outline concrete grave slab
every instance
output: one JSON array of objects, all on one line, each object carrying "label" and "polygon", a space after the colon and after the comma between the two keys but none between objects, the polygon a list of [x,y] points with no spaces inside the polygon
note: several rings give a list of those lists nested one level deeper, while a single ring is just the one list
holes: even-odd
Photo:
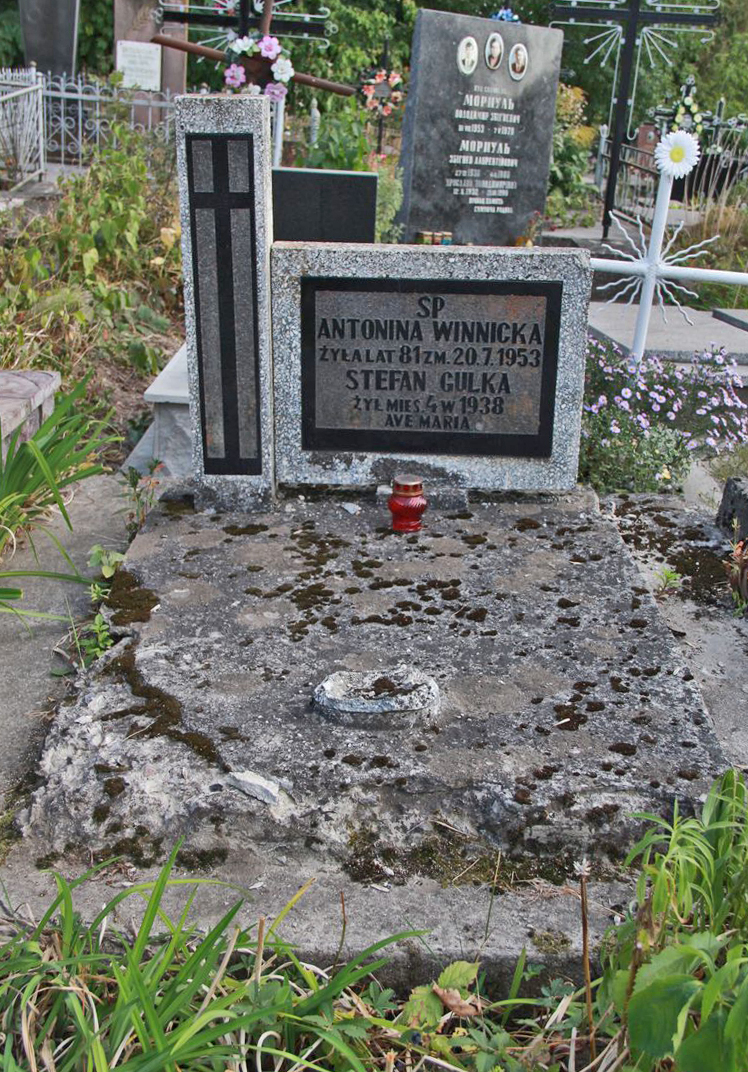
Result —
[{"label": "concrete grave slab", "polygon": [[225,502],[248,503],[270,493],[273,486],[273,443],[269,257],[272,240],[270,104],[266,97],[208,95],[177,98],[176,106],[188,362],[196,476],[201,489]]},{"label": "concrete grave slab", "polygon": [[[559,872],[592,848],[598,861],[618,857],[634,834],[633,811],[667,811],[676,796],[686,809],[696,803],[725,762],[692,677],[612,522],[600,516],[594,495],[575,492],[562,498],[474,503],[466,512],[432,515],[423,533],[405,538],[390,531],[383,507],[365,501],[353,516],[334,501],[292,502],[255,516],[190,513],[189,504],[173,503],[151,515],[114,586],[112,628],[131,625],[137,636],[124,639],[52,726],[41,765],[43,780],[23,821],[24,834],[56,852],[79,844],[100,855],[134,845],[145,859],[184,833],[188,847],[232,857],[250,851],[256,868],[272,870],[281,855],[291,875],[322,871],[357,886],[429,878],[449,882],[475,859],[492,870],[498,848],[523,873]],[[389,726],[332,721],[313,710],[313,691],[329,674],[376,674],[375,684],[404,664],[435,680],[441,704],[412,724],[394,716]]]},{"label": "concrete grave slab", "polygon": [[18,443],[31,438],[54,409],[55,394],[61,383],[60,373],[53,371],[24,370],[20,371],[2,370],[0,374],[0,444],[4,461],[13,434],[20,428]]},{"label": "concrete grave slab", "polygon": [[575,250],[511,250],[409,246],[275,244],[272,257],[277,479],[284,485],[374,485],[387,482],[405,467],[432,483],[494,489],[569,489],[576,481],[590,276],[586,252]]},{"label": "concrete grave slab", "polygon": [[[687,312],[693,323],[689,324],[675,307],[668,307],[666,323],[659,309],[653,309],[647,340],[646,353],[681,362],[690,362],[695,352],[701,352],[714,346],[724,346],[727,352],[739,364],[748,366],[748,333],[731,323],[718,321],[712,314],[689,308]],[[636,304],[592,302],[589,311],[589,326],[591,334],[599,339],[611,341],[627,352],[633,341],[638,309]]]}]

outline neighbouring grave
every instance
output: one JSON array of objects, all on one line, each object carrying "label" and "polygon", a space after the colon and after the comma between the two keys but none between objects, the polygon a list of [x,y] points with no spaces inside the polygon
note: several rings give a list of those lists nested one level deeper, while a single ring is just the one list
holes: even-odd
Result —
[{"label": "neighbouring grave", "polygon": [[418,231],[452,231],[455,243],[507,245],[529,232],[537,213],[544,211],[563,35],[562,31],[428,10],[418,10],[411,59],[411,76],[403,132],[404,201],[401,218],[405,225],[405,240],[413,240]]},{"label": "neighbouring grave", "polygon": [[35,63],[42,73],[50,73],[54,76],[75,75],[80,0],[20,0],[19,9],[26,64]]},{"label": "neighbouring grave", "polygon": [[265,97],[198,96],[178,98],[176,108],[188,359],[197,482],[219,493],[221,499],[249,500],[270,491],[273,485],[273,434],[270,336],[269,254],[272,241],[270,101]]},{"label": "neighbouring grave", "polygon": [[[187,58],[185,53],[171,49],[164,50],[159,70],[159,85],[155,82],[156,67],[155,60],[142,49],[142,44],[148,44],[149,49],[160,48],[149,43],[155,32],[161,32],[173,37],[179,42],[187,39],[186,25],[172,22],[162,28],[159,21],[160,4],[153,0],[114,0],[114,27],[115,57],[118,69],[130,70],[136,79],[149,78],[148,85],[143,80],[128,84],[138,84],[142,89],[168,91],[173,94],[185,93]],[[120,65],[121,49],[124,44],[125,49],[124,68]]]},{"label": "neighbouring grave", "polygon": [[545,251],[325,245],[278,243],[272,256],[276,408],[276,474],[279,484],[367,485],[388,482],[398,470],[414,468],[425,480],[474,488],[544,490],[573,488],[576,479],[590,278],[587,255],[578,250]]},{"label": "neighbouring grave", "polygon": [[138,88],[149,91],[161,91],[162,50],[160,46],[138,41],[118,40],[116,46],[116,70],[122,74],[122,85],[126,88]]},{"label": "neighbouring grave", "polygon": [[55,394],[61,383],[60,375],[57,371],[19,370],[0,370],[0,460],[5,460],[11,440],[17,432],[17,445],[31,438],[54,409]]}]

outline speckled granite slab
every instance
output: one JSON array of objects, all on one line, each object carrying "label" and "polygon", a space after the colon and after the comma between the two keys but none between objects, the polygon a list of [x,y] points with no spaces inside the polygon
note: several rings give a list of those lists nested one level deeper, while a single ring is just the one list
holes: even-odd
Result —
[{"label": "speckled granite slab", "polygon": [[464,487],[517,490],[568,490],[576,482],[590,279],[587,253],[577,250],[555,250],[277,243],[272,252],[273,332],[276,408],[276,473],[279,484],[360,485],[388,483],[399,470],[410,469],[429,481]]},{"label": "speckled granite slab", "polygon": [[177,133],[188,358],[195,475],[202,490],[214,493],[224,503],[246,504],[271,492],[273,485],[273,437],[269,260],[272,238],[270,105],[266,97],[199,96],[177,97]]}]

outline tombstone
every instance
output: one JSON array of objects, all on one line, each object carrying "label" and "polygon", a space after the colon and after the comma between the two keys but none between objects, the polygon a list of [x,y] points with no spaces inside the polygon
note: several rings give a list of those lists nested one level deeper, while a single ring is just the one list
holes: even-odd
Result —
[{"label": "tombstone", "polygon": [[293,168],[274,168],[272,177],[274,233],[277,240],[298,241],[373,243],[375,239],[376,213],[378,175],[373,172],[354,172]]},{"label": "tombstone", "polygon": [[421,9],[417,14],[411,61],[411,76],[403,130],[404,201],[400,217],[405,226],[404,241],[413,241],[418,231],[451,231],[456,244],[512,244],[531,229],[536,214],[544,211],[563,36],[561,31]]},{"label": "tombstone", "polygon": [[317,246],[278,242],[272,256],[277,481],[289,485],[368,485],[388,483],[396,473],[411,470],[433,484],[489,489],[566,490],[576,483],[590,281],[588,254],[579,250],[508,250],[411,246]]},{"label": "tombstone", "polygon": [[[169,23],[162,28],[157,20],[159,4],[151,0],[114,0],[114,33],[116,66],[119,71],[123,69],[119,62],[121,42],[138,42],[149,43],[154,34],[161,32],[182,40],[187,40],[187,28],[182,24]],[[168,48],[163,53],[161,68],[160,84],[140,85],[144,89],[154,89],[175,94],[185,93],[186,81],[187,57],[185,53]],[[145,58],[144,53],[137,62],[142,75]],[[131,48],[129,57],[130,65],[137,59]]]},{"label": "tombstone", "polygon": [[196,477],[203,489],[211,489],[223,501],[247,503],[268,493],[273,487],[273,448],[270,328],[269,255],[272,242],[270,101],[267,97],[210,95],[178,97],[176,111],[188,363]]},{"label": "tombstone", "polygon": [[75,75],[80,0],[19,0],[19,9],[26,64],[35,63],[42,73],[50,73],[54,76]]}]

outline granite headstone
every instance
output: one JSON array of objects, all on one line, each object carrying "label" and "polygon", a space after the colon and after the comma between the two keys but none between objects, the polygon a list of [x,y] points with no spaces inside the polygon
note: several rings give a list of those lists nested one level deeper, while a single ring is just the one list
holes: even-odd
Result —
[{"label": "granite headstone", "polygon": [[372,172],[351,172],[322,169],[274,168],[272,177],[274,230],[276,239],[287,241],[351,242],[375,242],[375,233],[378,175]]},{"label": "granite headstone", "polygon": [[42,73],[50,73],[54,76],[75,75],[80,0],[19,0],[19,9],[26,64],[35,63]]},{"label": "granite headstone", "polygon": [[272,242],[270,101],[267,97],[203,95],[177,98],[176,110],[190,402],[195,446],[195,475],[200,486],[211,489],[222,502],[241,504],[268,493],[273,488],[273,439],[269,259]]},{"label": "granite headstone", "polygon": [[590,281],[588,254],[575,250],[501,250],[483,247],[464,248],[277,243],[272,252],[273,327],[276,424],[276,477],[281,484],[365,485],[387,483],[398,470],[414,471],[429,481],[466,487],[525,490],[568,490],[576,481]]},{"label": "granite headstone", "polygon": [[545,204],[563,34],[558,30],[420,9],[416,21],[411,61],[411,77],[403,129],[404,200],[400,218],[405,227],[404,241],[413,241],[418,231],[452,232],[455,244],[512,244],[530,230],[536,213],[542,213]]}]

